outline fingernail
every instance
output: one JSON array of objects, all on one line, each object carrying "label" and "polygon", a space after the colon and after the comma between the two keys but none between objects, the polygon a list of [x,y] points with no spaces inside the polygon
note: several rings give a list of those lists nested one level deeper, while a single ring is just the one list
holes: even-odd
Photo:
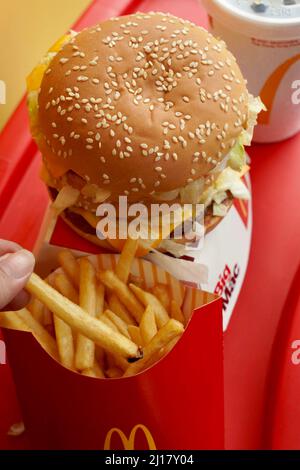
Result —
[{"label": "fingernail", "polygon": [[8,276],[16,279],[20,279],[32,273],[35,261],[34,255],[30,251],[22,249],[14,253],[7,254],[1,257],[0,258],[0,269]]}]

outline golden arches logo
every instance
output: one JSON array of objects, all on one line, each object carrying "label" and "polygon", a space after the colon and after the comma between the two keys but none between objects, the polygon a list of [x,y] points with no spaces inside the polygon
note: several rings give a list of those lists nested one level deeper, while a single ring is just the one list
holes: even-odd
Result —
[{"label": "golden arches logo", "polygon": [[273,105],[275,100],[276,93],[283,78],[286,73],[290,68],[294,64],[300,59],[300,54],[297,55],[289,59],[278,67],[270,76],[265,83],[262,88],[259,94],[263,102],[267,108],[267,111],[259,114],[258,119],[258,124],[267,124],[269,123]]},{"label": "golden arches logo", "polygon": [[151,433],[146,426],[142,424],[138,424],[133,427],[130,433],[129,437],[127,438],[123,431],[118,428],[113,428],[109,430],[106,436],[104,444],[104,450],[111,450],[111,440],[113,435],[116,434],[120,437],[124,450],[134,450],[136,434],[139,429],[143,433],[148,444],[149,450],[156,450],[156,445],[153,438]]}]

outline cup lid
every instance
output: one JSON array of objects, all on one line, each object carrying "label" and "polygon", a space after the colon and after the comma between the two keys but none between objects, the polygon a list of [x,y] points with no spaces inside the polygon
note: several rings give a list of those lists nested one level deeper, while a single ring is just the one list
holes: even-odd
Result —
[{"label": "cup lid", "polygon": [[201,0],[209,14],[220,22],[227,25],[230,29],[242,32],[246,35],[254,36],[261,39],[275,39],[286,40],[300,38],[300,0]]}]

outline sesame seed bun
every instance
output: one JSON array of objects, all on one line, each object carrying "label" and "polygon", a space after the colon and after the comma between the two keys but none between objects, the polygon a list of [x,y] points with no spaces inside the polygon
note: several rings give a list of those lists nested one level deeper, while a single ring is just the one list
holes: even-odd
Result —
[{"label": "sesame seed bun", "polygon": [[143,200],[151,197],[154,192],[166,192],[182,187],[203,176],[207,176],[225,157],[247,124],[248,112],[248,94],[245,81],[233,56],[222,41],[216,39],[204,29],[184,20],[162,13],[139,13],[106,21],[92,28],[85,29],[70,40],[52,60],[43,78],[39,95],[38,125],[40,137],[38,141],[46,168],[56,182],[70,170],[81,177],[84,181],[109,191],[111,200],[117,200],[119,195],[127,195],[130,200]]}]

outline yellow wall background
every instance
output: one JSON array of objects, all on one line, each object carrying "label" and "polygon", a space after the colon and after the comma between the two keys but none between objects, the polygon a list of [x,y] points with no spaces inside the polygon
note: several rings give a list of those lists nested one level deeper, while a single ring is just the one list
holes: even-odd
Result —
[{"label": "yellow wall background", "polygon": [[91,0],[0,0],[0,79],[6,83],[6,104],[0,104],[0,131],[15,108],[25,91],[25,78],[51,44],[71,26],[78,17],[91,2]]}]

